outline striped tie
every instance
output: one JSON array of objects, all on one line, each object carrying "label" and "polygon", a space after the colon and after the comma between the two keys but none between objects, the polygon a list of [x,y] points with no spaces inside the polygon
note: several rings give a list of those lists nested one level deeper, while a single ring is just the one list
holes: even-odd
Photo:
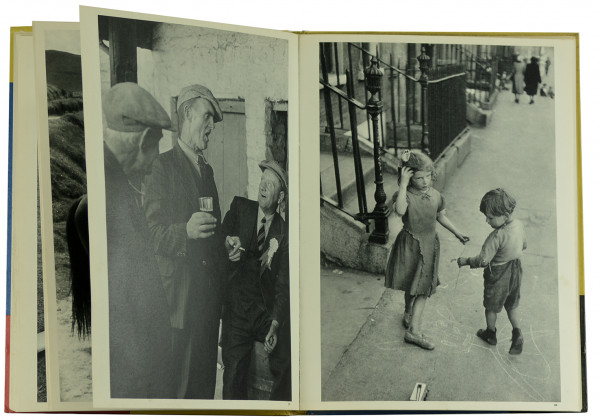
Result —
[{"label": "striped tie", "polygon": [[266,219],[264,216],[261,220],[261,225],[258,234],[257,240],[259,252],[262,252],[263,247],[265,240],[265,225]]}]

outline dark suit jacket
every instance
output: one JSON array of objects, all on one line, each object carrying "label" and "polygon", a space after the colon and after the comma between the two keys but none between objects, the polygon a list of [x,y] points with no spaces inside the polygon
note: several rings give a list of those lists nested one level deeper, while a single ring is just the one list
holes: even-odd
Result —
[{"label": "dark suit jacket", "polygon": [[138,201],[141,197],[133,190],[113,153],[105,145],[105,171],[107,242],[107,260],[109,299],[109,329],[111,397],[116,398],[175,398],[175,386],[173,382],[173,362],[170,341],[165,339],[171,332],[169,309],[151,244],[150,235],[143,212]]},{"label": "dark suit jacket", "polygon": [[240,236],[241,246],[247,250],[241,254],[240,262],[230,263],[231,277],[228,294],[230,302],[232,296],[236,296],[235,289],[243,286],[248,287],[258,284],[262,306],[269,314],[270,318],[278,321],[280,325],[289,321],[289,260],[287,227],[284,221],[277,212],[274,216],[265,240],[264,251],[268,248],[272,238],[278,241],[278,248],[274,255],[269,268],[260,265],[257,244],[257,232],[258,202],[241,197],[234,197],[230,209],[223,220],[223,235],[228,236]]},{"label": "dark suit jacket", "polygon": [[[192,322],[198,323],[197,315],[202,315],[202,306],[210,300],[220,299],[220,286],[226,256],[220,220],[221,216],[217,189],[214,180],[212,169],[208,165],[208,170],[202,180],[180,147],[176,144],[172,149],[160,155],[154,162],[151,174],[144,183],[144,209],[153,241],[154,249],[170,308],[171,327],[182,329]],[[186,225],[192,214],[199,210],[199,197],[213,197],[213,215],[217,220],[217,226],[214,234],[211,238],[191,240],[187,238]]]}]

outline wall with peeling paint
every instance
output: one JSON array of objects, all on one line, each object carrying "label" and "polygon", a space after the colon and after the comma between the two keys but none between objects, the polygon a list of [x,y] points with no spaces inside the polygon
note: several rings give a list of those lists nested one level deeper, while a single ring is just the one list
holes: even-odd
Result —
[{"label": "wall with peeling paint", "polygon": [[[248,179],[248,196],[254,199],[257,195],[261,172],[257,164],[267,157],[268,122],[268,101],[288,101],[288,41],[280,39],[184,25],[160,24],[154,34],[153,50],[138,49],[138,83],[152,94],[166,110],[170,112],[170,99],[179,93],[182,87],[192,84],[201,84],[207,86],[217,98],[241,98],[245,99]],[[101,53],[103,89],[108,88],[110,77],[108,55]],[[170,148],[171,137],[169,132],[165,132],[160,151]]]}]

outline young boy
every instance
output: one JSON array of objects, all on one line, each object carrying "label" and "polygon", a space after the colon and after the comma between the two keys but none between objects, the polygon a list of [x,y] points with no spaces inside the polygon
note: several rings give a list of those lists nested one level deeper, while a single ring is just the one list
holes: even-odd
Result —
[{"label": "young boy", "polygon": [[522,272],[520,257],[527,246],[523,225],[511,217],[517,201],[507,192],[499,187],[486,193],[480,202],[480,210],[486,217],[486,222],[494,229],[485,240],[479,255],[468,258],[462,257],[458,259],[458,267],[468,265],[472,268],[485,267],[484,274],[484,302],[487,329],[480,329],[476,335],[493,346],[497,343],[495,326],[497,315],[504,306],[513,329],[512,334],[512,343],[509,354],[521,354],[523,346],[523,336],[519,327],[517,309],[519,303]]}]

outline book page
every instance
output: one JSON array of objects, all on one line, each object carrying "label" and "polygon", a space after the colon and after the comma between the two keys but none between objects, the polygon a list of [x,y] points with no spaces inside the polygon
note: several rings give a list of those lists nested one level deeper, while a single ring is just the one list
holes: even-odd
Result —
[{"label": "book page", "polygon": [[[76,322],[74,298],[83,285],[90,282],[77,276],[77,268],[82,263],[85,267],[86,258],[71,257],[70,248],[80,243],[80,235],[74,230],[76,209],[86,191],[85,162],[85,146],[83,128],[83,101],[82,92],[79,23],[34,22],[37,99],[37,110],[40,156],[41,200],[43,212],[44,272],[48,304],[47,343],[49,390],[49,406],[51,410],[70,411],[92,411],[92,388],[91,343],[90,336],[83,325],[79,327]],[[76,266],[74,272],[71,266],[74,259]],[[89,276],[88,269],[84,278]]]},{"label": "book page", "polygon": [[[297,52],[297,35],[287,33],[90,8],[81,8],[86,150],[91,267],[94,407],[109,409],[202,409],[289,410],[298,408],[299,240]],[[137,144],[141,153],[131,161],[132,149],[124,145]],[[153,150],[160,136],[156,160]]]},{"label": "book page", "polygon": [[[522,37],[500,34],[473,36],[466,34],[376,35],[358,34],[302,34],[300,50],[302,151],[302,226],[321,226],[302,232],[301,330],[301,407],[316,410],[416,410],[581,411],[582,382],[579,309],[581,244],[577,116],[576,36],[556,35]],[[505,238],[479,269],[476,262],[486,238],[500,236],[513,239],[513,255],[502,260],[509,248]],[[490,191],[506,200],[503,210],[492,211],[481,199]],[[497,274],[507,286],[506,293],[493,288]],[[489,219],[500,213],[501,224]]]},{"label": "book page", "polygon": [[11,34],[13,44],[13,113],[11,190],[12,220],[10,227],[10,276],[8,280],[10,296],[7,311],[7,402],[7,409],[18,411],[42,411],[47,409],[45,392],[39,393],[38,389],[46,389],[44,341],[44,310],[41,283],[41,266],[39,244],[39,223],[38,178],[36,169],[37,157],[37,136],[35,118],[31,119],[31,110],[35,108],[35,97],[33,39],[31,32],[17,32],[16,28]]}]

